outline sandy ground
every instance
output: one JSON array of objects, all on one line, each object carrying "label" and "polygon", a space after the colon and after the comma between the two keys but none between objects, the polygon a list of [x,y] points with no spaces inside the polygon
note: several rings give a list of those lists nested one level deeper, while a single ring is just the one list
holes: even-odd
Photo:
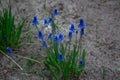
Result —
[{"label": "sandy ground", "polygon": [[[22,46],[21,48],[15,50],[13,55],[12,53],[11,57],[12,57],[22,66],[26,65],[25,64],[25,60],[15,56],[14,54],[17,54],[29,57],[32,55],[36,56],[40,54],[44,54],[44,52],[39,50],[40,45],[38,40],[37,39],[36,33],[35,29],[31,26],[31,20],[34,15],[37,15],[42,24],[42,21],[45,15],[46,16],[48,11],[55,8],[59,8],[60,13],[58,17],[57,16],[58,24],[66,23],[63,25],[59,25],[65,30],[68,28],[70,23],[73,22],[76,24],[78,24],[80,16],[81,18],[82,16],[85,20],[86,26],[86,30],[85,32],[86,34],[84,38],[84,43],[85,43],[84,47],[87,50],[86,65],[85,71],[81,77],[81,80],[118,80],[119,77],[120,79],[120,73],[117,69],[120,65],[120,0],[45,0],[34,0],[11,0],[11,2],[14,14],[16,17],[16,22],[21,20],[20,16],[25,17],[29,18],[28,19],[23,30],[24,34],[28,29],[32,29],[32,33],[28,35],[33,35],[32,38],[32,42],[34,42],[34,44]],[[17,68],[13,69],[13,63],[8,59],[4,56],[0,58],[0,80],[43,80],[42,77],[46,77],[45,80],[52,80],[50,79],[49,79],[45,76],[41,76],[35,73],[25,74]],[[0,0],[0,6],[5,5],[9,1],[7,0]],[[20,41],[30,41],[23,38],[21,39],[24,39]],[[36,69],[41,69],[43,68],[38,65],[36,66],[40,67]],[[44,8],[44,4],[46,3],[46,11]],[[33,67],[30,68],[34,68],[34,65]]]}]

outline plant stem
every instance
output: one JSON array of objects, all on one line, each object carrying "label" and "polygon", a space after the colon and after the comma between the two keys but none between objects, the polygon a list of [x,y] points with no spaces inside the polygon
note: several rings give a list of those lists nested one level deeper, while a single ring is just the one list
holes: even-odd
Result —
[{"label": "plant stem", "polygon": [[70,48],[71,45],[71,39],[69,39],[69,53],[70,51],[71,46]]},{"label": "plant stem", "polygon": [[[82,55],[82,36],[80,32],[79,41],[78,50],[78,54]],[[80,58],[78,55],[77,57],[78,61]],[[79,50],[79,48],[80,48],[80,49]]]},{"label": "plant stem", "polygon": [[1,53],[3,54],[12,61],[14,62],[12,63],[14,63],[21,69],[19,70],[23,70],[23,69],[18,63],[5,53],[4,52],[0,50]]},{"label": "plant stem", "polygon": [[81,35],[80,42],[81,40],[80,45],[80,56],[82,53],[82,37]]},{"label": "plant stem", "polygon": [[35,26],[37,30],[38,32],[39,30],[37,26]]},{"label": "plant stem", "polygon": [[77,33],[76,35],[76,47],[77,45]]},{"label": "plant stem", "polygon": [[31,58],[25,57],[19,55],[15,55],[21,58],[27,59],[38,63],[40,64],[42,63],[36,60]]},{"label": "plant stem", "polygon": [[79,47],[77,47],[81,49],[80,50],[78,49],[79,50],[78,53],[79,51],[81,56],[82,52],[82,36],[80,32],[79,43]]}]

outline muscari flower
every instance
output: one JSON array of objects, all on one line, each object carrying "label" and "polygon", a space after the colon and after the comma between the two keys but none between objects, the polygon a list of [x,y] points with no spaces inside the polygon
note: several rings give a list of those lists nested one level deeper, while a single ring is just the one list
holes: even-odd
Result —
[{"label": "muscari flower", "polygon": [[78,28],[85,28],[85,26],[83,18],[80,18],[80,22],[78,26]]},{"label": "muscari flower", "polygon": [[39,39],[43,39],[44,37],[41,31],[38,31],[38,37]]},{"label": "muscari flower", "polygon": [[48,36],[48,40],[52,38],[52,34],[51,32]]},{"label": "muscari flower", "polygon": [[62,32],[60,32],[59,35],[60,42],[61,41],[64,39]]},{"label": "muscari flower", "polygon": [[81,66],[83,65],[83,61],[81,59],[79,62],[80,67]]},{"label": "muscari flower", "polygon": [[60,41],[59,36],[56,34],[54,37],[54,43],[59,43]]},{"label": "muscari flower", "polygon": [[35,26],[37,26],[39,23],[38,19],[37,21],[37,16],[34,16],[32,21],[32,25]]},{"label": "muscari flower", "polygon": [[12,51],[9,46],[8,48],[7,46],[6,51],[7,54],[12,54]]},{"label": "muscari flower", "polygon": [[78,27],[81,28],[81,36],[85,35],[84,34],[85,25],[84,22],[83,18],[80,18],[80,25],[79,23]]},{"label": "muscari flower", "polygon": [[58,55],[57,59],[59,63],[60,62],[63,61],[63,57],[61,51]]},{"label": "muscari flower", "polygon": [[84,28],[82,28],[81,31],[81,36],[85,35],[84,34]]},{"label": "muscari flower", "polygon": [[72,31],[69,31],[68,36],[69,39],[73,38],[72,37]]},{"label": "muscari flower", "polygon": [[74,31],[77,33],[75,34],[78,34],[78,30]]},{"label": "muscari flower", "polygon": [[74,26],[74,25],[73,22],[70,26],[69,31],[70,29],[73,33],[75,29]]},{"label": "muscari flower", "polygon": [[54,9],[53,14],[54,16],[58,15],[58,10],[56,9]]},{"label": "muscari flower", "polygon": [[44,39],[42,42],[42,46],[45,47],[49,46],[48,45],[46,41]]},{"label": "muscari flower", "polygon": [[50,16],[48,19],[48,23],[49,25],[52,21],[52,18]]},{"label": "muscari flower", "polygon": [[49,25],[48,24],[47,18],[44,18],[44,25],[45,27]]}]

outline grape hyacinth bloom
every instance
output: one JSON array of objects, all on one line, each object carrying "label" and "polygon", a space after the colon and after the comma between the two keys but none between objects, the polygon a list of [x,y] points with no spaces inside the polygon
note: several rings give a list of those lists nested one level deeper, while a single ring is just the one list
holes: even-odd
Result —
[{"label": "grape hyacinth bloom", "polygon": [[59,36],[56,34],[54,37],[54,43],[59,43],[60,41]]},{"label": "grape hyacinth bloom", "polygon": [[48,24],[52,23],[52,18],[50,16],[48,19]]},{"label": "grape hyacinth bloom", "polygon": [[52,34],[51,32],[48,36],[48,40],[52,38]]},{"label": "grape hyacinth bloom", "polygon": [[47,18],[44,18],[44,26],[47,27],[48,25],[48,23]]},{"label": "grape hyacinth bloom", "polygon": [[58,10],[56,9],[54,9],[53,14],[54,16],[58,15]]},{"label": "grape hyacinth bloom", "polygon": [[74,31],[77,33],[75,34],[78,34],[78,30]]},{"label": "grape hyacinth bloom", "polygon": [[68,36],[69,39],[73,38],[72,37],[72,31],[69,31]]},{"label": "grape hyacinth bloom", "polygon": [[12,54],[12,51],[9,46],[8,48],[7,46],[6,51],[7,54]]},{"label": "grape hyacinth bloom", "polygon": [[70,29],[73,33],[75,29],[74,26],[74,25],[73,22],[70,26],[69,31]]},{"label": "grape hyacinth bloom", "polygon": [[37,16],[34,16],[32,21],[32,25],[35,26],[37,26],[39,23],[38,19],[37,21]]},{"label": "grape hyacinth bloom", "polygon": [[42,46],[44,47],[48,47],[48,45],[46,41],[44,39],[42,42]]},{"label": "grape hyacinth bloom", "polygon": [[85,25],[84,22],[83,18],[80,18],[80,25],[79,23],[78,27],[81,28],[81,36],[85,35],[84,34]]},{"label": "grape hyacinth bloom", "polygon": [[63,61],[63,57],[61,51],[58,55],[57,59],[59,63],[60,62]]},{"label": "grape hyacinth bloom", "polygon": [[80,22],[78,26],[78,28],[85,28],[85,26],[83,18],[80,18]]},{"label": "grape hyacinth bloom", "polygon": [[38,31],[38,37],[39,39],[43,39],[44,37],[41,31]]},{"label": "grape hyacinth bloom", "polygon": [[80,67],[81,66],[83,65],[83,61],[81,59],[79,62]]},{"label": "grape hyacinth bloom", "polygon": [[63,41],[64,38],[62,32],[60,32],[59,35],[60,42]]},{"label": "grape hyacinth bloom", "polygon": [[82,28],[81,31],[81,36],[85,35],[84,34],[84,28]]}]

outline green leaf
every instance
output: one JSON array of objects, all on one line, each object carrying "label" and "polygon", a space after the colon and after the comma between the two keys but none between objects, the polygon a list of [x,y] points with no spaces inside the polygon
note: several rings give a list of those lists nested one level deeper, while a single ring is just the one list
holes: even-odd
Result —
[{"label": "green leaf", "polygon": [[120,67],[118,69],[120,72]]},{"label": "green leaf", "polygon": [[81,58],[83,62],[83,65],[78,67],[78,72],[77,76],[79,76],[83,71],[85,67],[85,61],[86,53],[85,48],[82,53],[82,57]]},{"label": "green leaf", "polygon": [[25,23],[25,20],[24,20],[20,23],[19,23],[17,28],[16,29],[16,41],[18,41],[20,37],[24,23]]},{"label": "green leaf", "polygon": [[85,62],[86,52],[84,48],[82,55],[82,59],[84,67],[85,66]]}]

